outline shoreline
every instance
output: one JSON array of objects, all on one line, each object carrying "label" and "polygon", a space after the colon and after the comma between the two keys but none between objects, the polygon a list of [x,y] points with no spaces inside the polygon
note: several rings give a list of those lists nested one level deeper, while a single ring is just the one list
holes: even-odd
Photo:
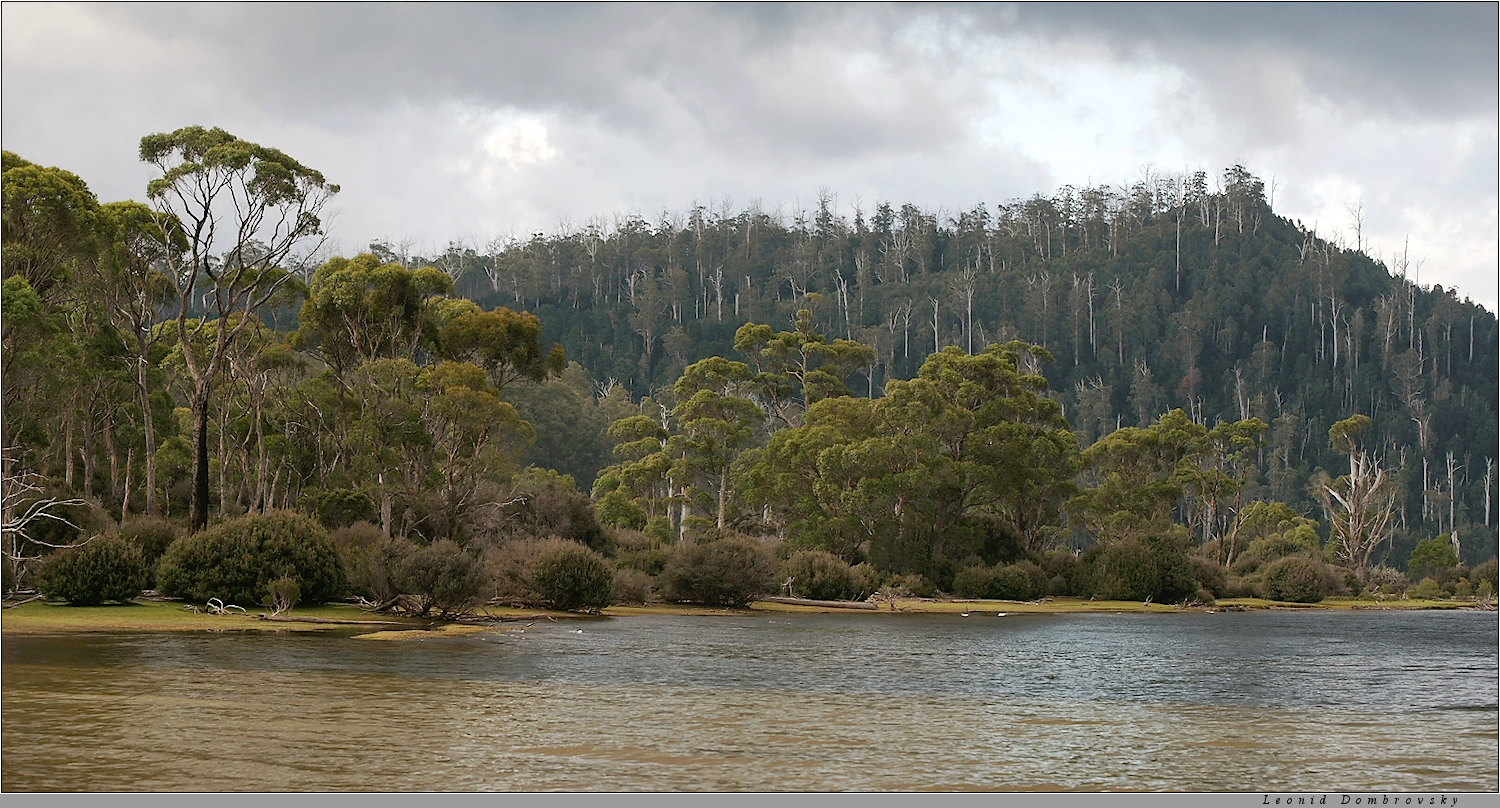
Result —
[{"label": "shoreline", "polygon": [[337,603],[295,609],[288,615],[273,617],[263,612],[207,614],[179,601],[141,600],[128,604],[87,607],[70,606],[38,600],[5,608],[0,614],[0,635],[62,634],[110,632],[164,632],[285,631],[306,632],[368,629],[361,637],[389,639],[523,628],[541,622],[664,615],[685,616],[741,616],[759,613],[895,614],[1175,614],[1277,611],[1401,611],[1434,610],[1495,611],[1495,605],[1472,601],[1397,599],[1375,601],[1339,597],[1312,604],[1288,603],[1252,598],[1223,599],[1212,605],[1185,605],[1058,598],[1029,601],[903,598],[876,602],[837,602],[776,598],[736,608],[663,603],[611,606],[596,614],[507,607],[485,607],[475,620],[450,621],[369,613],[352,604]]}]

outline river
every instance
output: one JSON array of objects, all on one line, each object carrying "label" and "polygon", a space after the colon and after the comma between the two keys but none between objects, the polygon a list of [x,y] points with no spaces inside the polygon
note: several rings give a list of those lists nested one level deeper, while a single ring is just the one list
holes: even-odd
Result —
[{"label": "river", "polygon": [[528,629],[406,641],[376,641],[342,633],[97,634],[3,638],[0,788],[11,791],[1031,791],[1497,791],[1497,620],[1494,612],[1315,612],[1153,615],[914,615],[757,613],[730,617],[646,616],[537,624]]}]

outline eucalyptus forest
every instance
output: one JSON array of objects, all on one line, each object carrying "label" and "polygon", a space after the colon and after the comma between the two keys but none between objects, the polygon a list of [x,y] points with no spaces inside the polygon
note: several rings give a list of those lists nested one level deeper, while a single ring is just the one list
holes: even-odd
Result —
[{"label": "eucalyptus forest", "polygon": [[[218,129],[190,128],[142,137],[139,157],[156,172],[141,201],[100,202],[76,174],[3,154],[3,421],[5,586],[83,602],[126,598],[147,588],[184,597],[293,604],[355,595],[374,607],[452,615],[495,600],[573,609],[662,600],[734,605],[767,594],[857,600],[881,593],[1022,599],[1062,596],[1189,602],[1248,596],[1309,602],[1336,595],[1493,597],[1496,576],[1497,316],[1422,277],[1406,248],[1386,262],[1368,256],[1358,208],[1336,236],[1276,215],[1266,183],[1243,167],[1175,174],[1145,170],[1123,185],[1063,189],[956,211],[844,203],[824,190],[807,206],[693,204],[680,212],[604,214],[581,225],[421,252],[396,237],[349,256],[324,250],[324,210],[341,190],[313,167]],[[268,559],[210,583],[201,572],[236,556],[234,541],[254,533]],[[132,569],[122,595],[66,595],[102,567]]]}]

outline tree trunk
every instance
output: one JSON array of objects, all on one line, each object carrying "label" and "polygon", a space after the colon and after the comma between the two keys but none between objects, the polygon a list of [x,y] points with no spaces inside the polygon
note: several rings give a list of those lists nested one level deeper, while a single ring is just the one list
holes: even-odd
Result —
[{"label": "tree trunk", "polygon": [[190,531],[197,532],[207,528],[210,491],[210,480],[208,454],[209,389],[205,380],[195,391],[191,404],[193,423],[193,490],[190,506],[189,525]]},{"label": "tree trunk", "polygon": [[144,481],[145,491],[145,514],[153,516],[159,515],[156,488],[157,472],[155,454],[157,448],[149,397],[149,390],[146,377],[146,363],[143,358],[137,364],[137,389],[141,397],[142,417],[145,445],[145,477]]}]

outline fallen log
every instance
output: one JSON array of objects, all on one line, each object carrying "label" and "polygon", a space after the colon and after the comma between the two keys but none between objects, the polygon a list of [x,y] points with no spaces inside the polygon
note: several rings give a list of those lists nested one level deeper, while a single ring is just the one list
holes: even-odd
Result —
[{"label": "fallen log", "polygon": [[347,625],[370,626],[387,626],[414,627],[412,623],[407,622],[387,621],[338,619],[329,618],[268,615],[264,613],[255,615],[259,619],[268,621],[285,622],[294,622]]},{"label": "fallen log", "polygon": [[762,601],[782,604],[814,607],[867,610],[879,610],[879,604],[860,601],[839,601],[817,600],[777,596],[762,598]]}]

